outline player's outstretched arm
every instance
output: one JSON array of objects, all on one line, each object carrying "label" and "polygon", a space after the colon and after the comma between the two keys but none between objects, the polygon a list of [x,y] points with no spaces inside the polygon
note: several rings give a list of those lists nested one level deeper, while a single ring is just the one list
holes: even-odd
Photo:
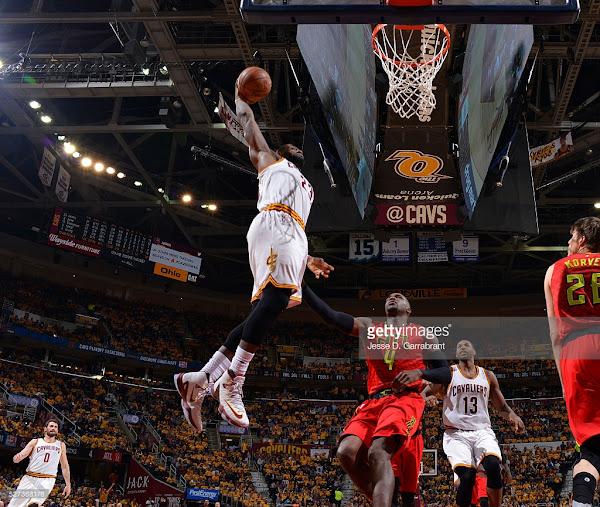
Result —
[{"label": "player's outstretched arm", "polygon": [[393,389],[400,389],[421,379],[437,384],[449,384],[451,380],[451,371],[448,363],[442,350],[436,347],[440,344],[436,336],[424,339],[430,346],[426,351],[423,357],[429,368],[425,369],[405,370],[397,375],[392,384]]},{"label": "player's outstretched arm", "polygon": [[316,258],[309,255],[307,262],[307,268],[314,274],[316,279],[319,279],[321,275],[325,278],[328,278],[330,273],[334,271],[334,267],[325,262],[323,258]]},{"label": "player's outstretched arm", "polygon": [[61,442],[61,454],[60,461],[62,474],[65,481],[65,486],[63,491],[63,495],[65,498],[69,496],[71,492],[70,469],[69,464],[67,458],[67,454],[65,442]]},{"label": "player's outstretched arm", "polygon": [[521,433],[525,431],[524,423],[519,416],[515,414],[513,410],[508,405],[500,389],[498,381],[494,373],[490,370],[486,370],[486,373],[490,382],[490,398],[501,416],[506,420],[514,424],[514,429],[516,433]]},{"label": "player's outstretched arm", "polygon": [[317,313],[322,320],[328,325],[334,327],[345,334],[353,336],[360,336],[361,338],[367,334],[366,330],[371,321],[370,319],[356,318],[346,313],[335,311],[315,294],[308,285],[304,284],[302,289],[303,301],[307,303],[310,308]]},{"label": "player's outstretched arm", "polygon": [[249,155],[254,166],[259,171],[279,158],[275,152],[270,148],[258,126],[251,108],[238,94],[238,84],[236,80],[235,91],[236,114],[244,130],[244,137],[249,145]]},{"label": "player's outstretched arm", "polygon": [[13,461],[14,463],[18,463],[29,456],[35,447],[37,440],[38,439],[32,439],[22,450],[13,456]]},{"label": "player's outstretched arm", "polygon": [[554,267],[554,265],[551,265],[546,272],[544,283],[544,290],[546,303],[546,307],[549,325],[550,337],[555,361],[560,380],[562,386],[562,378],[560,360],[562,346],[559,342],[559,337],[556,317],[554,312],[553,297],[551,287],[551,283]]}]

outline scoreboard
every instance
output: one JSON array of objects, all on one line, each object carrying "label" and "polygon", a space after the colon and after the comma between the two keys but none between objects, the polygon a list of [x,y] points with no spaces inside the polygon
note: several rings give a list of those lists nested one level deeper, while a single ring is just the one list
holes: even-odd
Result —
[{"label": "scoreboard", "polygon": [[[201,252],[185,247],[180,247],[122,225],[114,223],[112,221],[90,216],[82,216],[74,214],[57,207],[54,214],[48,238],[48,244],[97,258],[101,258],[118,264],[186,282],[197,282],[201,259]],[[158,258],[157,253],[164,251],[168,254]],[[161,269],[165,263],[170,269]],[[176,272],[179,276],[169,276]],[[172,248],[166,249],[166,244]]]}]

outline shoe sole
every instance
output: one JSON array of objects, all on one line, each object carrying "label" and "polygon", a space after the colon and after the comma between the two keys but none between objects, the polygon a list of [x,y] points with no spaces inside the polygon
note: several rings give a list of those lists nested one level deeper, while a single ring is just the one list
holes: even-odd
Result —
[{"label": "shoe sole", "polygon": [[220,404],[219,405],[218,410],[224,420],[230,424],[237,427],[242,428],[248,428],[250,424],[246,425],[240,423],[239,419],[230,418],[225,408]]},{"label": "shoe sole", "polygon": [[181,401],[181,405],[183,412],[185,418],[189,426],[194,430],[200,432],[202,431],[202,427],[198,428],[198,427],[194,422],[191,416],[191,410],[188,404],[182,399]]},{"label": "shoe sole", "polygon": [[181,405],[184,416],[188,424],[193,430],[201,432],[202,430],[202,426],[198,427],[194,422],[191,415],[191,409],[190,405],[186,402],[187,393],[187,389],[182,379],[184,374],[180,373],[174,375],[174,383],[177,391],[181,398]]}]

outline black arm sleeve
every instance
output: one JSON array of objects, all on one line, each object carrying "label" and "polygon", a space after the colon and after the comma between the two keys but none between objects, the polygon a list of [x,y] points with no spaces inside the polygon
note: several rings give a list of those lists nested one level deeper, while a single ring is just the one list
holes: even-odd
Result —
[{"label": "black arm sleeve", "polygon": [[451,373],[448,361],[446,359],[442,351],[437,349],[429,352],[425,358],[425,360],[430,368],[421,371],[423,372],[422,378],[436,384],[449,384],[451,380]]},{"label": "black arm sleeve", "polygon": [[354,317],[348,314],[341,312],[337,312],[330,307],[323,301],[305,284],[302,288],[302,293],[303,301],[307,303],[309,307],[315,311],[324,322],[346,334],[350,334],[352,332],[354,325]]}]

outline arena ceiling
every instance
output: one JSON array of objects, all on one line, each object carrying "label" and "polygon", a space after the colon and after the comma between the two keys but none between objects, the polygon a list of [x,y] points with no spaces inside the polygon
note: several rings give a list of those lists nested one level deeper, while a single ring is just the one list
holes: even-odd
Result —
[{"label": "arena ceiling", "polygon": [[[80,212],[116,220],[140,230],[189,244],[203,250],[205,285],[246,292],[251,282],[244,234],[256,211],[256,178],[242,171],[251,167],[245,150],[220,124],[214,110],[219,92],[232,105],[234,80],[245,66],[264,65],[274,79],[271,101],[263,101],[255,108],[258,120],[272,145],[303,142],[304,121],[288,56],[304,81],[308,75],[297,46],[294,26],[246,25],[241,19],[236,0],[0,0],[0,16],[0,192],[4,225],[46,230],[57,201],[52,192],[41,185],[37,175],[44,143],[62,134],[82,152],[128,175],[122,180],[84,169],[74,160],[66,164],[72,175],[72,191],[66,206]],[[592,205],[600,200],[600,94],[598,84],[600,68],[600,0],[583,0],[581,18],[571,26],[536,26],[534,51],[538,54],[526,117],[531,147],[554,139],[560,131],[572,130],[576,150],[559,161],[542,167],[534,173],[541,235],[532,237],[493,233],[481,235],[481,262],[474,264],[355,265],[347,262],[348,239],[346,230],[311,236],[311,252],[325,257],[337,266],[335,278],[323,283],[330,291],[369,288],[464,286],[476,289],[513,292],[539,291],[546,267],[565,252],[569,226],[576,218],[599,212]],[[464,51],[468,34],[467,26],[453,25],[453,58]],[[28,103],[36,99],[53,122],[45,125]],[[210,155],[193,159],[190,149],[194,145],[209,149]],[[191,205],[180,203],[181,194],[188,192],[195,197]],[[213,202],[219,206],[215,213],[200,206]],[[144,64],[151,65],[147,75],[140,70]]]}]

